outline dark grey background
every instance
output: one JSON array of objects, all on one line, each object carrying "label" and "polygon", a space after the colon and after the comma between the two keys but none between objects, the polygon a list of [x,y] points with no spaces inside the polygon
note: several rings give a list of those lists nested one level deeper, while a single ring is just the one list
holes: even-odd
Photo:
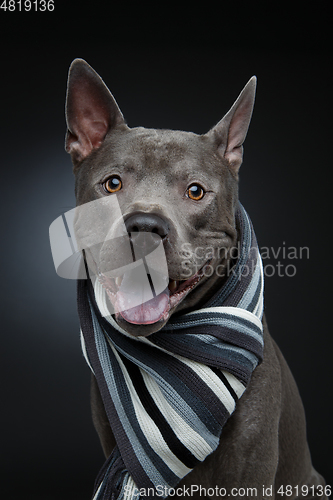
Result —
[{"label": "dark grey background", "polygon": [[[47,231],[53,219],[74,206],[73,179],[70,160],[63,149],[65,129],[64,106],[67,72],[70,62],[76,57],[83,57],[99,72],[114,94],[130,126],[143,126],[182,129],[203,133],[216,123],[229,108],[253,73],[259,78],[254,114],[245,146],[245,160],[241,170],[241,200],[252,218],[261,247],[309,247],[310,259],[280,260],[283,265],[293,264],[297,268],[295,277],[271,277],[266,279],[266,312],[271,332],[283,351],[297,381],[307,414],[308,434],[314,465],[331,484],[333,467],[331,422],[332,406],[331,250],[331,147],[330,68],[328,11],[313,9],[313,4],[292,11],[281,4],[268,10],[253,4],[246,12],[241,8],[191,6],[187,12],[180,12],[179,7],[126,6],[123,12],[107,7],[110,2],[97,2],[83,7],[81,2],[62,2],[55,0],[56,10],[52,13],[0,12],[1,74],[1,219],[2,223],[1,266],[2,393],[1,402],[1,492],[12,500],[89,500],[96,474],[103,462],[103,456],[91,422],[89,404],[89,372],[81,355],[74,283],[57,277],[53,267]],[[276,266],[277,260],[272,258],[265,263]]]}]

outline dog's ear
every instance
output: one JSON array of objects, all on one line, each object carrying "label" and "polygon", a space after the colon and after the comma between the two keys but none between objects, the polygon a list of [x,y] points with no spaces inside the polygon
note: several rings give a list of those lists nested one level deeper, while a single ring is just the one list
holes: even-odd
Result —
[{"label": "dog's ear", "polygon": [[228,160],[231,169],[237,174],[243,159],[243,143],[245,139],[251,118],[254,104],[256,87],[256,78],[254,75],[246,85],[229,111],[215,127],[209,131],[207,135],[213,136],[216,143],[218,153],[224,158]]},{"label": "dog's ear", "polygon": [[66,133],[65,147],[66,151],[71,154],[72,160],[75,166],[85,158],[95,149],[99,148],[109,130],[122,124],[125,124],[123,116],[115,100],[103,81],[95,71],[83,59],[75,59],[70,66],[67,88],[66,107],[67,135]]}]

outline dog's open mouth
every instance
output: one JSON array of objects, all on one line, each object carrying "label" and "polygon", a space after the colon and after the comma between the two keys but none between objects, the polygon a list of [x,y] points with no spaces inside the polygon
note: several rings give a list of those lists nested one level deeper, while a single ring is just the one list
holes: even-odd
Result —
[{"label": "dog's open mouth", "polygon": [[[114,308],[116,319],[120,317],[129,323],[136,325],[147,325],[159,322],[165,322],[168,318],[171,312],[188,294],[200,281],[205,275],[205,270],[211,261],[205,263],[199,271],[187,280],[177,280],[169,279],[168,284],[162,292],[158,294],[154,294],[154,288],[152,288],[154,297],[145,301],[145,293],[143,285],[133,277],[133,273],[125,273],[122,277],[112,278],[107,277],[103,273],[99,273],[98,278],[106,291],[109,299]],[[168,279],[164,277],[166,286]],[[148,278],[151,284],[151,278],[148,274]]]}]

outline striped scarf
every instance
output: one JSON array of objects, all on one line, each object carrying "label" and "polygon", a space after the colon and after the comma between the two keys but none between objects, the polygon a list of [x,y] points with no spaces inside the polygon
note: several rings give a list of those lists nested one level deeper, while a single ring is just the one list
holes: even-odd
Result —
[{"label": "striped scarf", "polygon": [[96,377],[105,408],[117,445],[103,466],[96,480],[93,500],[135,500],[143,498],[167,497],[170,490],[198,464],[217,448],[223,426],[235,409],[237,401],[246,389],[254,369],[261,362],[263,353],[262,317],[263,309],[263,275],[261,259],[252,225],[243,207],[239,205],[236,216],[240,243],[239,257],[223,287],[211,298],[204,308],[173,318],[159,331],[147,337],[132,337],[120,328],[107,310],[105,291],[97,280],[94,290],[88,280],[78,280],[78,304],[83,352],[89,365]]}]

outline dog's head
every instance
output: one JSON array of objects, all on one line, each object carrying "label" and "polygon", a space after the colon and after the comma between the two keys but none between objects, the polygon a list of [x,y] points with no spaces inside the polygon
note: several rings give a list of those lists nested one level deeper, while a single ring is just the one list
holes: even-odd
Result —
[{"label": "dog's head", "polygon": [[[237,238],[235,215],[238,198],[238,172],[242,161],[243,145],[251,117],[255,97],[256,77],[251,78],[230,110],[219,123],[204,135],[180,131],[128,127],[114,98],[100,77],[85,61],[76,58],[69,71],[66,108],[67,127],[66,149],[71,155],[74,166],[77,206],[85,207],[96,201],[103,209],[85,217],[85,224],[78,228],[93,241],[97,230],[108,236],[85,249],[85,255],[90,268],[106,290],[118,324],[132,335],[148,335],[159,330],[174,312],[190,310],[209,298],[221,285],[226,276],[230,257],[230,250],[236,246]],[[153,296],[140,300],[145,293],[141,271],[145,271],[147,285]],[[141,264],[126,271],[126,263],[130,257]],[[115,273],[115,268],[122,269],[122,273]]]}]

